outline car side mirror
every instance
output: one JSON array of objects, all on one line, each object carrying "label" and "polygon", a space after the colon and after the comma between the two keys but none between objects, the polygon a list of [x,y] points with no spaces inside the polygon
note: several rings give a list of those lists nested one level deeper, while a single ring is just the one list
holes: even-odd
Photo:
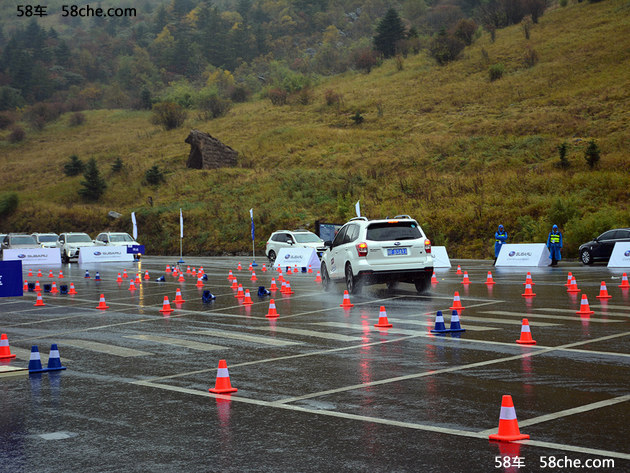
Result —
[{"label": "car side mirror", "polygon": [[330,240],[326,240],[328,241],[324,241],[324,246],[328,248],[332,248],[333,242]]},{"label": "car side mirror", "polygon": [[292,245],[294,244],[294,241],[291,239],[287,239],[287,244]]}]

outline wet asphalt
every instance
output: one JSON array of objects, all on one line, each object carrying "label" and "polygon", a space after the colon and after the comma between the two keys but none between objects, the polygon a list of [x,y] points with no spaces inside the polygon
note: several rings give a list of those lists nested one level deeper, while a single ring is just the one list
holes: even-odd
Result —
[{"label": "wet asphalt", "polygon": [[[276,272],[262,270],[263,260],[257,260],[256,281],[252,281],[246,258],[185,258],[183,269],[203,267],[207,280],[198,288],[196,277],[185,273],[183,282],[164,272],[167,264],[175,264],[179,257],[145,257],[141,262],[59,267],[42,269],[42,277],[23,272],[24,281],[75,285],[77,295],[43,294],[44,307],[35,307],[35,293],[26,291],[24,297],[0,299],[0,331],[7,334],[14,359],[2,365],[26,369],[32,345],[38,346],[45,367],[51,344],[56,343],[66,370],[35,375],[17,371],[0,377],[0,463],[4,472],[212,472],[216,471],[307,472],[435,472],[630,471],[630,449],[627,442],[630,407],[630,289],[620,289],[622,271],[564,261],[554,268],[494,268],[489,261],[452,260],[453,268],[436,270],[437,281],[426,294],[418,295],[412,285],[401,284],[390,292],[385,286],[370,286],[350,298],[353,308],[342,309],[343,286],[324,293],[311,273],[286,274],[294,294],[272,293],[279,317],[267,318],[271,297],[258,298],[258,286],[268,287]],[[531,437],[518,443],[490,442],[487,435],[498,432],[502,395],[512,396],[521,432]],[[455,291],[461,298],[460,322],[465,332],[432,335],[439,309],[449,328]],[[207,392],[216,385],[219,360],[226,360],[231,385],[239,391],[225,396]],[[230,270],[251,294],[251,306],[238,301],[227,277]],[[526,317],[536,345],[517,344]],[[535,297],[522,297],[527,270],[531,272]],[[118,272],[142,276],[134,291],[128,278],[116,283]],[[575,276],[580,293],[567,293],[568,271]],[[378,328],[381,305],[392,328]],[[585,293],[593,314],[578,314]],[[597,299],[604,280],[611,299]],[[457,266],[468,273],[470,284],[463,284]],[[206,289],[217,297],[211,302],[201,301]],[[166,295],[174,311],[162,313]],[[109,309],[97,310],[101,293]],[[173,303],[179,287],[185,303]],[[486,285],[489,270],[496,285]]]}]

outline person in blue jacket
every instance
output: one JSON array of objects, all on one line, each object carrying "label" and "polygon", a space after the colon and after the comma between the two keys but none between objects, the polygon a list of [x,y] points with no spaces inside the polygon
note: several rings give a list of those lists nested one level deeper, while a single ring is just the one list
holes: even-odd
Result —
[{"label": "person in blue jacket", "polygon": [[494,249],[495,253],[495,258],[494,262],[495,264],[500,252],[501,248],[508,238],[508,235],[504,228],[502,224],[500,224],[496,233],[495,231],[495,245]]},{"label": "person in blue jacket", "polygon": [[548,257],[552,260],[549,266],[556,266],[561,259],[561,250],[563,246],[563,240],[562,233],[558,230],[558,226],[554,224],[551,231],[548,236],[547,247],[550,253]]}]

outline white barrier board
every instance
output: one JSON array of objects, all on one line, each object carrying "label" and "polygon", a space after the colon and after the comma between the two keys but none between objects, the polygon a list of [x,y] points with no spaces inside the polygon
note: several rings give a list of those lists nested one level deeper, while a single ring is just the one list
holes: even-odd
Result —
[{"label": "white barrier board", "polygon": [[78,264],[100,262],[110,262],[133,261],[133,254],[127,252],[127,246],[93,246],[91,247],[80,247],[78,262]]},{"label": "white barrier board", "polygon": [[305,266],[308,270],[309,265],[311,265],[313,270],[320,269],[321,263],[314,248],[281,248],[278,253],[274,263],[273,268],[276,269],[279,267],[284,270],[289,265],[292,269],[296,264],[300,269]]},{"label": "white barrier board", "polygon": [[434,259],[434,268],[451,268],[450,260],[445,247],[443,246],[431,246],[431,253]]},{"label": "white barrier board", "polygon": [[614,247],[609,261],[607,266],[610,268],[630,268],[630,242],[616,242]]},{"label": "white barrier board", "polygon": [[3,250],[3,261],[21,260],[23,265],[52,265],[61,266],[60,248],[37,248],[19,249],[7,249]]},{"label": "white barrier board", "polygon": [[535,243],[531,244],[504,244],[501,249],[495,265],[498,267],[502,266],[511,267],[517,266],[524,267],[529,267],[546,266],[550,264],[549,251],[545,243]]}]

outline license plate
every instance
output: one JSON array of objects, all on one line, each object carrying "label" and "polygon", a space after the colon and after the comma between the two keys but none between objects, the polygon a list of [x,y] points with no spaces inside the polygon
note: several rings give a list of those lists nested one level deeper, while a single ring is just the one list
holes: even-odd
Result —
[{"label": "license plate", "polygon": [[396,248],[392,249],[387,249],[387,254],[388,256],[407,255],[407,248]]}]

